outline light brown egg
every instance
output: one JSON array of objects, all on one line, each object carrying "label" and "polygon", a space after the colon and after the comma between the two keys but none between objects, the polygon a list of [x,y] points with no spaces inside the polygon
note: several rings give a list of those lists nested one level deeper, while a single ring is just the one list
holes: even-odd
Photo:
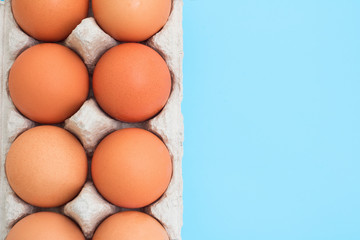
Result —
[{"label": "light brown egg", "polygon": [[106,0],[108,1],[100,0],[92,0],[92,6],[95,19],[102,29],[114,38],[120,41],[127,42],[138,42],[143,41],[149,38],[161,29],[165,24],[169,16],[171,8],[171,0]]},{"label": "light brown egg", "polygon": [[51,212],[38,212],[25,217],[18,222],[14,226],[7,235],[6,240],[49,240],[47,239],[56,240],[85,240],[85,239],[81,231],[74,222],[73,222],[68,218],[60,214]]},{"label": "light brown egg", "polygon": [[28,0],[12,0],[12,11],[15,19],[19,26],[29,35],[39,40],[50,42],[60,41],[66,38],[79,23],[87,16],[89,4],[89,0],[38,0],[34,1]]},{"label": "light brown egg", "polygon": [[159,198],[167,188],[171,178],[172,172],[172,164],[168,150],[162,141],[156,136],[150,132],[142,129],[134,128],[128,128],[113,132],[102,140],[96,149],[93,156],[91,170],[94,183],[101,195],[110,202],[118,206],[128,208],[140,208],[150,204]]},{"label": "light brown egg", "polygon": [[166,63],[158,53],[152,49],[144,45],[136,43],[125,43],[112,48],[101,57],[95,68],[93,78],[93,87],[95,98],[103,110],[111,116],[119,120],[127,122],[139,122],[144,121],[154,116],[163,108],[167,101],[171,90],[171,78],[169,70]]},{"label": "light brown egg", "polygon": [[99,226],[94,235],[93,240],[146,240],[168,240],[169,238],[166,231],[159,222],[150,216],[146,214],[140,212],[132,211],[127,211],[119,213],[113,215],[108,218]]},{"label": "light brown egg", "polygon": [[39,126],[23,132],[12,144],[6,158],[5,166],[7,179],[11,187],[17,195],[25,201],[35,206],[44,207],[56,207],[64,204],[73,199],[80,191],[87,177],[87,159],[85,151],[79,141],[71,134],[67,131],[61,128],[53,126]]},{"label": "light brown egg", "polygon": [[67,48],[58,44],[50,43],[44,43],[32,47],[23,52],[15,61],[9,73],[9,90],[13,103],[20,112],[31,120],[41,123],[49,124],[62,122],[76,112],[87,98],[89,89],[89,78],[86,66],[78,56],[74,52]]}]

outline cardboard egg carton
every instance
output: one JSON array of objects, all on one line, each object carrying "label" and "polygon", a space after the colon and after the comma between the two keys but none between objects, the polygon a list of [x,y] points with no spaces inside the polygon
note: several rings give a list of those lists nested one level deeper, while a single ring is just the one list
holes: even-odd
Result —
[{"label": "cardboard egg carton", "polygon": [[[182,90],[182,60],[183,56],[182,29],[182,0],[173,0],[172,10],[169,19],[163,29],[144,43],[157,51],[166,61],[170,70],[172,78],[172,91],[169,99],[165,107],[157,116],[143,123],[124,123],[111,118],[99,108],[91,93],[89,98],[83,105],[80,110],[64,122],[61,126],[76,135],[83,145],[90,159],[99,141],[108,134],[118,129],[130,127],[137,127],[146,129],[158,135],[164,142],[168,148],[173,162],[173,175],[169,187],[162,197],[153,204],[137,211],[144,211],[160,221],[166,230],[171,240],[181,240],[181,234],[183,206],[182,197],[182,167],[181,163],[183,152],[183,118],[181,112]],[[16,110],[9,96],[7,84],[9,71],[17,56],[26,49],[40,42],[30,37],[19,28],[12,16],[10,0],[0,3],[0,56],[1,96],[0,169],[0,239],[5,239],[8,232],[15,223],[25,216],[38,211],[53,211],[61,213],[70,217],[80,226],[86,238],[90,239],[99,224],[107,217],[117,212],[127,210],[115,206],[106,201],[96,190],[90,177],[77,197],[63,206],[57,208],[43,209],[29,205],[18,197],[12,190],[7,181],[4,167],[6,156],[11,144],[18,135],[37,124],[26,118]],[[73,49],[83,60],[91,75],[98,60],[105,51],[119,43],[103,31],[96,23],[90,9],[88,18],[84,19],[61,44]]]}]

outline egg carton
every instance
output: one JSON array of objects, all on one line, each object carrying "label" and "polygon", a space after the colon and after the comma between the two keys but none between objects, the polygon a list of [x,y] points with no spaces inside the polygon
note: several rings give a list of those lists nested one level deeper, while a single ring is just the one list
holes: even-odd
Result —
[{"label": "egg carton", "polygon": [[[168,147],[173,164],[173,175],[168,188],[161,198],[154,203],[142,209],[136,210],[145,212],[157,219],[165,228],[171,240],[180,240],[182,223],[183,208],[182,191],[183,193],[182,174],[183,136],[184,128],[181,110],[182,92],[182,67],[183,51],[182,22],[182,0],[173,0],[171,13],[167,23],[159,32],[144,43],[157,51],[166,61],[170,70],[172,78],[172,90],[167,104],[157,116],[143,123],[125,123],[112,119],[101,110],[94,99],[91,91],[88,99],[76,113],[59,126],[64,128],[73,133],[82,143],[90,159],[99,141],[108,134],[118,129],[130,127],[137,127],[149,130],[159,136]],[[127,210],[115,206],[106,201],[96,190],[90,177],[77,197],[63,206],[57,208],[45,209],[32,206],[20,199],[12,190],[7,181],[4,166],[6,156],[11,144],[17,136],[26,130],[38,125],[26,118],[17,111],[10,98],[7,84],[9,71],[17,56],[27,48],[40,43],[23,32],[16,23],[12,15],[10,0],[0,1],[0,50],[1,102],[0,189],[0,239],[5,239],[8,232],[15,223],[25,216],[38,211],[52,211],[61,213],[70,217],[79,225],[87,239],[91,238],[98,225],[107,217],[117,212]],[[98,60],[105,51],[114,46],[120,44],[103,31],[97,24],[90,8],[88,17],[81,22],[65,40],[59,43],[73,49],[82,58],[91,74]]]}]

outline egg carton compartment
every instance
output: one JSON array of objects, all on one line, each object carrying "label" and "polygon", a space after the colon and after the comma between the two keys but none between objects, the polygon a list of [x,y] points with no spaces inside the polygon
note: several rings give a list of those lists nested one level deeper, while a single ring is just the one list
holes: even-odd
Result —
[{"label": "egg carton compartment", "polygon": [[[172,10],[167,23],[159,32],[144,43],[159,52],[166,61],[172,76],[172,90],[168,102],[160,113],[152,119],[142,123],[126,123],[115,120],[102,111],[91,95],[77,112],[60,125],[78,137],[90,158],[100,140],[110,133],[118,129],[133,127],[144,128],[158,135],[169,149],[173,165],[173,175],[167,190],[156,202],[142,209],[136,210],[145,212],[157,219],[164,226],[171,240],[181,240],[182,215],[183,211],[182,192],[182,168],[181,164],[183,151],[183,120],[181,112],[182,90],[182,60],[183,56],[182,41],[182,0],[173,0]],[[26,118],[17,111],[12,103],[7,90],[8,73],[17,56],[23,51],[39,42],[26,34],[18,27],[12,15],[11,8],[11,1],[7,0],[0,8],[0,27],[1,37],[0,42],[1,70],[1,102],[0,195],[0,239],[5,239],[8,232],[15,223],[25,216],[35,212],[47,210],[59,212],[72,218],[80,227],[87,238],[91,238],[98,225],[107,217],[117,212],[127,210],[110,204],[98,193],[90,178],[76,198],[59,208],[43,209],[32,206],[20,199],[11,189],[6,178],[4,166],[6,156],[11,144],[18,135],[37,124]],[[71,48],[82,58],[91,74],[97,62],[103,53],[112,47],[120,44],[103,31],[97,24],[93,17],[90,8],[88,18],[84,19],[61,44]]]},{"label": "egg carton compartment", "polygon": [[111,204],[102,198],[98,193],[93,183],[91,182],[87,182],[77,197],[73,200],[68,203],[64,206],[64,214],[74,219],[78,223],[84,234],[88,239],[92,236],[95,228],[106,218],[111,215],[121,210],[122,209]]}]

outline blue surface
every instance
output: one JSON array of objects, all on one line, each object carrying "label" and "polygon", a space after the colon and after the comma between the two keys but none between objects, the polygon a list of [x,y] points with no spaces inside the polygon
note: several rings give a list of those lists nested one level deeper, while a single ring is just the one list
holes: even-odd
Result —
[{"label": "blue surface", "polygon": [[360,1],[354,0],[270,0],[184,0],[184,91],[183,112],[185,119],[185,153],[183,161],[184,191],[184,216],[183,239],[188,240],[234,240],[360,240]]}]

